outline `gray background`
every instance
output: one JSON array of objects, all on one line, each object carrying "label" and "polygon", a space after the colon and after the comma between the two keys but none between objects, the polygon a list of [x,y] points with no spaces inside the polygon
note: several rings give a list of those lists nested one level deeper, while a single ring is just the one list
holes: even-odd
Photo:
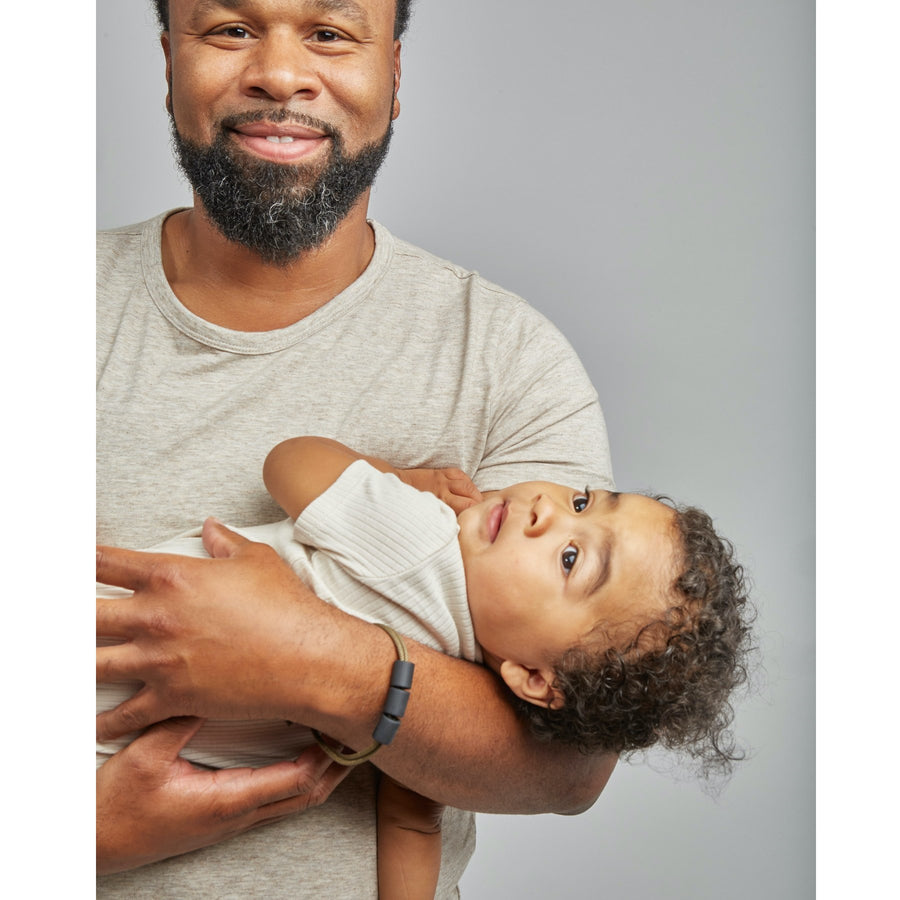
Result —
[{"label": "gray background", "polygon": [[[717,800],[665,768],[665,760],[620,766],[595,808],[580,817],[479,817],[479,847],[462,884],[465,898],[541,898],[558,894],[628,900],[800,899],[814,896],[814,408],[813,402],[814,174],[814,4],[808,0],[574,0],[560,5],[519,0],[419,0],[403,51],[402,110],[388,162],[373,195],[372,213],[395,233],[520,293],[557,323],[575,345],[601,395],[619,488],[659,490],[706,507],[736,544],[754,580],[762,661],[756,694],[739,704],[736,732],[753,753]],[[163,62],[148,1],[99,0],[98,12],[98,226],[126,224],[190,200],[168,154]]]}]

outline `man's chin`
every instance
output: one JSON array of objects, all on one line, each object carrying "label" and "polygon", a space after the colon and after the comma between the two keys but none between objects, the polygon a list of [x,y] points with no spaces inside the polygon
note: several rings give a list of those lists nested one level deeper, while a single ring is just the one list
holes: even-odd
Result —
[{"label": "man's chin", "polygon": [[[384,138],[351,157],[344,155],[339,136],[323,140],[318,149],[290,163],[281,159],[261,158],[252,145],[233,139],[234,131],[222,133],[209,147],[201,147],[183,139],[173,129],[173,139],[179,164],[202,203],[209,219],[228,240],[244,246],[269,265],[284,266],[300,259],[305,254],[322,246],[372,183],[388,149],[391,133],[389,127]],[[270,142],[272,147],[291,146]]]}]

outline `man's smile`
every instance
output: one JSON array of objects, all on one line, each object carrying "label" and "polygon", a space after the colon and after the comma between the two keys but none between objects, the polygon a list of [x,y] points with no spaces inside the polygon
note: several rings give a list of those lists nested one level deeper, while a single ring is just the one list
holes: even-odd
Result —
[{"label": "man's smile", "polygon": [[294,162],[315,153],[329,138],[323,131],[294,123],[276,123],[261,121],[233,126],[229,131],[242,147],[255,155],[274,162]]}]

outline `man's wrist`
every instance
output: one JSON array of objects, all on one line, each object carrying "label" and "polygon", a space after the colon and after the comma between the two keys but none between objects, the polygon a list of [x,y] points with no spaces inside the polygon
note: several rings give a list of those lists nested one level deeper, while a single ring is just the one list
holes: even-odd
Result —
[{"label": "man's wrist", "polygon": [[353,749],[363,749],[372,743],[372,733],[380,718],[388,687],[388,677],[398,656],[393,643],[381,628],[329,606],[316,598],[315,602],[321,605],[315,616],[316,624],[311,627],[308,618],[298,654],[296,644],[285,647],[284,677],[279,679],[283,703],[282,717],[307,725]]},{"label": "man's wrist", "polygon": [[380,718],[372,734],[373,744],[364,750],[349,753],[331,747],[323,738],[320,732],[314,730],[314,735],[318,744],[333,761],[343,766],[355,766],[367,761],[384,745],[389,745],[393,740],[398,730],[407,706],[414,673],[414,664],[408,661],[408,656],[404,640],[395,630],[384,624],[375,623],[391,637],[399,658],[393,663],[390,674],[387,694]]}]

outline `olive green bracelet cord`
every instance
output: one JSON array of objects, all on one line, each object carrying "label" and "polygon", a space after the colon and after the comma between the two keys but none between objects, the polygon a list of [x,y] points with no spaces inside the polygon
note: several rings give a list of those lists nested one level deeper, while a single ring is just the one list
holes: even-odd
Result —
[{"label": "olive green bracelet cord", "polygon": [[325,742],[321,733],[313,729],[314,738],[323,751],[336,763],[346,766],[354,766],[369,760],[382,745],[390,744],[398,730],[408,702],[414,669],[414,663],[409,662],[405,643],[399,634],[390,627],[380,623],[375,623],[391,637],[398,655],[398,660],[394,662],[391,673],[389,689],[381,717],[373,733],[374,743],[366,750],[346,754],[333,748]]}]

